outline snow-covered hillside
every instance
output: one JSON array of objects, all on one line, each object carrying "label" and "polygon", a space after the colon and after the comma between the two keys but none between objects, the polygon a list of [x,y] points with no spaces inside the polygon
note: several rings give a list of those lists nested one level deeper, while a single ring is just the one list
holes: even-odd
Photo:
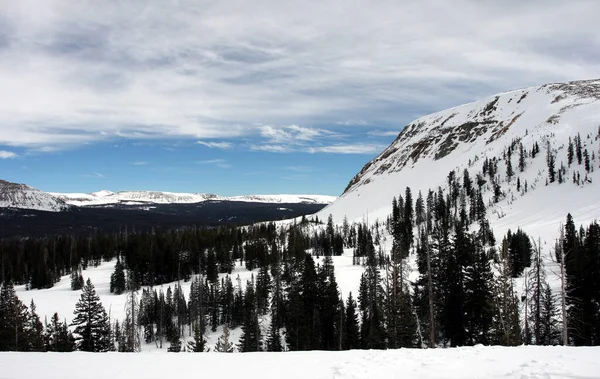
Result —
[{"label": "snow-covered hillside", "polygon": [[180,193],[153,191],[123,191],[116,193],[105,190],[89,194],[81,193],[53,193],[53,195],[69,204],[77,206],[96,206],[116,204],[144,204],[148,203],[159,204],[186,204],[199,203],[207,200],[224,201],[259,202],[266,203],[299,203],[322,204],[328,204],[335,200],[337,197],[321,195],[256,195],[225,197],[212,194],[200,193]]},{"label": "snow-covered hillside", "polygon": [[173,376],[176,371],[178,377],[195,377],[200,371],[203,377],[218,377],[254,379],[287,378],[291,379],[400,378],[507,378],[598,378],[597,356],[600,352],[598,347],[582,348],[527,346],[510,348],[477,346],[473,348],[441,349],[406,349],[383,351],[366,351],[362,350],[339,352],[306,352],[223,354],[216,353],[194,354],[126,354],[112,353],[100,354],[78,353],[0,353],[0,365],[3,369],[3,376],[10,378],[58,378],[62,379],[131,378],[162,379]]},{"label": "snow-covered hillside", "polygon": [[69,207],[63,200],[39,190],[23,184],[12,183],[4,180],[0,180],[0,208],[13,208],[39,210],[55,212],[67,210]]},{"label": "snow-covered hillside", "polygon": [[[600,142],[600,79],[561,84],[551,84],[508,92],[419,118],[404,128],[393,143],[359,172],[351,181],[343,195],[317,215],[322,219],[331,213],[338,224],[346,215],[350,221],[384,219],[391,213],[392,197],[403,194],[406,186],[411,187],[414,199],[420,190],[426,198],[428,189],[437,190],[439,185],[445,190],[448,175],[453,169],[459,178],[466,168],[473,178],[481,171],[485,158],[500,160],[498,172],[503,198],[500,202],[493,204],[489,201],[493,193],[488,183],[484,188],[486,201],[490,206],[488,213],[494,231],[500,236],[509,228],[523,227],[527,233],[552,239],[557,236],[559,226],[569,211],[578,224],[600,218],[600,198],[598,194]],[[515,174],[511,181],[507,180],[503,153],[515,140],[519,140],[528,151],[536,141],[542,150],[535,159],[528,156],[524,172],[518,170],[518,154],[511,155]],[[588,151],[594,171],[586,174],[582,166],[576,163],[567,167],[567,148],[569,137],[574,138],[579,132],[584,150]],[[548,141],[556,158],[556,170],[565,165],[565,184],[545,183],[548,173],[545,157]],[[528,182],[528,191],[517,191],[517,177],[521,183]],[[574,184],[571,179],[575,171],[581,175],[580,184]]]}]

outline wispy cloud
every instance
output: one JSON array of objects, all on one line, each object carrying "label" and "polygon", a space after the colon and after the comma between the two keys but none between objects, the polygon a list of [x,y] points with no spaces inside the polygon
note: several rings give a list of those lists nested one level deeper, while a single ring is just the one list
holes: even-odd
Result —
[{"label": "wispy cloud", "polygon": [[275,153],[287,153],[295,151],[292,147],[285,145],[264,144],[266,145],[251,145],[250,149],[254,151],[274,152]]},{"label": "wispy cloud", "polygon": [[222,168],[231,168],[231,165],[224,159],[211,159],[209,160],[201,160],[196,163],[208,165],[213,165]]},{"label": "wispy cloud", "polygon": [[96,172],[92,174],[83,174],[80,176],[87,178],[104,179],[106,179],[106,176],[97,172]]},{"label": "wispy cloud", "polygon": [[313,153],[320,153],[343,154],[375,154],[382,151],[386,147],[382,145],[372,144],[345,144],[343,145],[335,145],[316,147],[309,148],[306,152]]},{"label": "wispy cloud", "polygon": [[300,126],[296,125],[290,125],[288,126],[277,127],[271,126],[264,126],[260,128],[261,136],[267,139],[271,143],[279,143],[294,144],[303,143],[307,141],[312,141],[321,136],[328,135],[331,133],[326,130]]},{"label": "wispy cloud", "polygon": [[308,166],[289,166],[285,167],[286,170],[298,172],[309,172],[313,171],[313,168]]},{"label": "wispy cloud", "polygon": [[210,148],[227,149],[233,148],[233,144],[229,142],[223,142],[225,141],[217,142],[216,142],[196,141],[198,142],[196,143]]},{"label": "wispy cloud", "polygon": [[400,131],[398,130],[372,130],[374,131],[370,131],[366,134],[373,136],[383,137],[396,136],[398,135]]},{"label": "wispy cloud", "polygon": [[136,166],[140,166],[147,165],[148,162],[144,161],[138,161],[131,163]]},{"label": "wispy cloud", "polygon": [[17,157],[17,154],[13,152],[10,151],[0,150],[0,159],[12,159]]}]

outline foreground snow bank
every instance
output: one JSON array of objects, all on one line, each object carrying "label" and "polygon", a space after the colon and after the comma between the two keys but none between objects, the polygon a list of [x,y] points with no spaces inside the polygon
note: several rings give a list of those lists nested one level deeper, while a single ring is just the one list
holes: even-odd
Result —
[{"label": "foreground snow bank", "polygon": [[316,352],[225,354],[214,353],[196,354],[191,353],[169,354],[135,354],[113,353],[100,354],[78,353],[0,353],[1,376],[5,378],[95,378],[167,378],[176,373],[178,377],[200,376],[205,377],[258,378],[263,379],[284,377],[289,379],[344,378],[513,378],[594,378],[600,376],[600,348],[530,347],[479,347],[427,350],[407,349],[382,351]]}]

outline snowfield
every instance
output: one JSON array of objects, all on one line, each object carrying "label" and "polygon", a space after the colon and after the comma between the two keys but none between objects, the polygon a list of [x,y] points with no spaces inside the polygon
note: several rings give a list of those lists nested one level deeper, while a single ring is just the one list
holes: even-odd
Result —
[{"label": "snowfield", "polygon": [[489,347],[477,346],[468,348],[416,350],[406,349],[382,351],[307,352],[226,354],[220,353],[140,354],[130,353],[0,353],[1,378],[85,379],[126,378],[162,379],[174,376],[181,377],[194,377],[262,379],[277,378],[298,379],[425,378],[523,378],[588,379],[600,377],[600,347],[581,348],[565,347]]}]

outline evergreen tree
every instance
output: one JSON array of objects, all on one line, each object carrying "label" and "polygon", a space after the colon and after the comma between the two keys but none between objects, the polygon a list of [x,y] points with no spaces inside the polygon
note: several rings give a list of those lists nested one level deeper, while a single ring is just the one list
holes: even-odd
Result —
[{"label": "evergreen tree", "polygon": [[519,171],[523,173],[526,167],[525,154],[524,148],[522,143],[520,143],[519,146]]},{"label": "evergreen tree", "polygon": [[75,327],[74,332],[76,345],[78,350],[93,352],[98,352],[109,351],[108,339],[110,328],[108,317],[104,308],[102,305],[93,285],[88,277],[80,298],[76,305],[74,312],[75,316],[71,325]]},{"label": "evergreen tree", "polygon": [[119,258],[115,265],[115,269],[112,275],[111,273],[110,286],[110,292],[119,295],[125,291],[126,287],[126,283],[124,267]]},{"label": "evergreen tree", "polygon": [[46,351],[61,352],[72,352],[75,348],[75,341],[73,336],[69,330],[66,322],[61,322],[59,318],[58,313],[54,313],[49,323],[46,324],[44,338],[46,346]]},{"label": "evergreen tree", "polygon": [[254,286],[252,282],[248,282],[244,298],[244,321],[242,327],[242,333],[238,347],[241,352],[254,352],[261,351],[262,346],[260,328],[258,318],[258,311],[256,295],[254,290]]},{"label": "evergreen tree", "polygon": [[276,317],[272,317],[270,325],[266,342],[266,350],[269,352],[281,352],[283,349],[280,332],[276,324],[277,324]]},{"label": "evergreen tree", "polygon": [[357,311],[357,305],[350,291],[346,304],[345,317],[343,325],[343,337],[342,348],[345,350],[349,350],[356,349],[360,348],[360,334]]},{"label": "evergreen tree", "polygon": [[232,353],[234,349],[233,342],[232,344],[229,340],[230,336],[228,324],[224,324],[223,331],[223,333],[219,338],[216,345],[215,346],[215,350],[216,352],[227,353]]},{"label": "evergreen tree", "polygon": [[27,324],[30,316],[27,307],[20,301],[15,292],[13,282],[4,282],[0,289],[0,351],[29,351],[29,341],[28,337]]},{"label": "evergreen tree", "polygon": [[44,338],[44,327],[39,317],[36,312],[36,307],[32,299],[30,305],[30,309],[28,315],[29,316],[27,325],[27,329],[29,346],[28,351],[34,351],[40,352],[46,350]]},{"label": "evergreen tree", "polygon": [[568,166],[570,167],[573,162],[574,154],[574,148],[573,143],[571,137],[569,137],[568,148],[567,152]]},{"label": "evergreen tree", "polygon": [[511,275],[511,269],[508,260],[508,239],[505,237],[502,242],[501,249],[501,258],[497,270],[499,273],[494,286],[494,290],[495,294],[493,307],[494,311],[494,323],[492,329],[491,343],[507,346],[516,346],[522,343],[521,337],[520,318],[518,302],[514,289],[514,284]]},{"label": "evergreen tree", "polygon": [[514,169],[513,171],[512,163],[511,154],[507,154],[506,161],[506,170],[507,180],[510,182],[514,174]]},{"label": "evergreen tree", "polygon": [[78,270],[72,270],[71,273],[70,277],[71,289],[75,291],[78,291],[82,289],[84,284],[84,280],[80,269],[76,269]]},{"label": "evergreen tree", "polygon": [[582,163],[582,157],[583,159],[582,150],[582,146],[580,134],[578,133],[576,137],[575,138],[576,155],[578,163],[580,166]]},{"label": "evergreen tree", "polygon": [[205,340],[198,322],[196,322],[193,329],[194,329],[194,337],[192,341],[189,341],[187,347],[188,347],[188,351],[195,352],[205,352],[206,348],[206,340]]}]

